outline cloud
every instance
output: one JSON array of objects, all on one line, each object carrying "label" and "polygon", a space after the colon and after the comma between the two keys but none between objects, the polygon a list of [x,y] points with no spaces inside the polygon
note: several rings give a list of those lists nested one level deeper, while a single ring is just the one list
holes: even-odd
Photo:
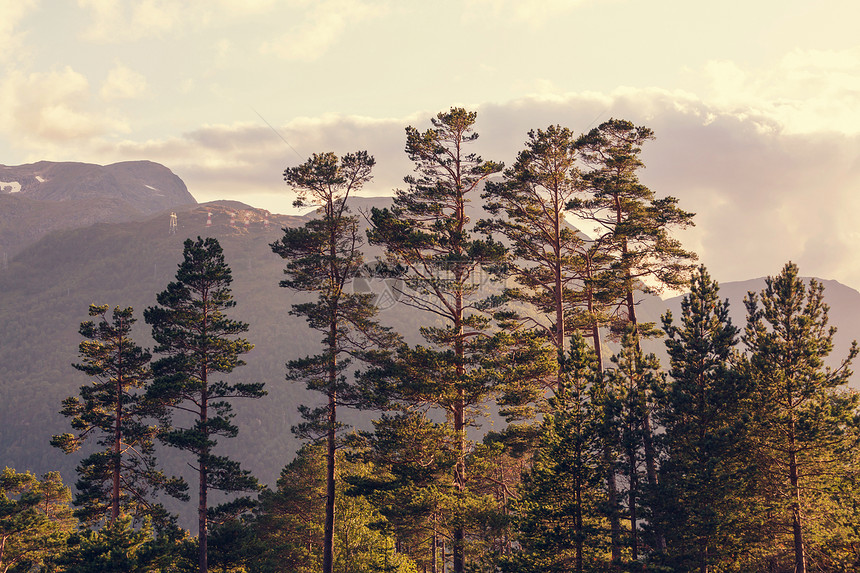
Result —
[{"label": "cloud", "polygon": [[[860,211],[860,162],[857,158],[860,137],[852,134],[788,133],[768,115],[727,109],[704,102],[689,93],[654,89],[648,90],[620,89],[610,94],[590,93],[524,98],[505,103],[480,105],[474,150],[485,158],[511,163],[526,139],[526,131],[558,123],[581,133],[614,116],[653,128],[658,139],[645,145],[643,157],[647,166],[640,178],[659,196],[676,196],[682,208],[696,213],[696,226],[678,235],[687,247],[696,251],[718,280],[739,280],[776,272],[789,258],[799,264],[804,274],[822,276],[860,287],[860,257],[857,253],[856,213]],[[99,150],[99,154],[113,154],[116,160],[146,158],[164,163],[182,177],[199,200],[252,197],[270,210],[286,212],[292,199],[280,176],[286,166],[301,162],[312,153],[330,150],[340,154],[365,148],[378,159],[374,179],[364,194],[390,194],[413,168],[403,152],[405,125],[426,129],[437,109],[398,119],[371,119],[339,115],[299,119],[273,130],[264,124],[209,125],[175,138],[144,143],[127,142]]]},{"label": "cloud", "polygon": [[463,16],[466,21],[482,21],[490,17],[509,21],[518,24],[525,24],[531,28],[537,28],[565,13],[585,4],[594,3],[595,0],[543,0],[539,1],[517,0],[468,0],[465,4]]},{"label": "cloud", "polygon": [[331,115],[321,118],[300,118],[273,130],[263,122],[205,126],[173,138],[143,142],[127,141],[102,145],[94,149],[94,155],[114,161],[138,159],[147,159],[163,163],[183,179],[197,199],[203,201],[219,198],[268,197],[268,203],[261,206],[274,211],[288,212],[294,198],[284,184],[282,176],[284,168],[300,163],[314,152],[332,151],[340,155],[359,150],[368,150],[370,154],[384,160],[385,168],[377,170],[376,179],[366,187],[371,194],[387,194],[400,183],[410,164],[402,153],[404,120],[386,119],[382,120]]},{"label": "cloud", "polygon": [[795,50],[784,55],[776,65],[769,68],[742,67],[731,61],[715,60],[708,63],[702,72],[708,83],[704,98],[724,108],[752,109],[775,118],[789,133],[808,133],[825,130],[846,133],[860,133],[860,46],[843,50]]},{"label": "cloud", "polygon": [[171,31],[180,29],[182,23],[187,20],[185,16],[193,4],[188,6],[168,0],[144,0],[137,2],[127,2],[120,0],[78,0],[78,6],[91,12],[91,25],[82,33],[87,40],[100,43],[126,42],[153,36],[159,36]]},{"label": "cloud", "polygon": [[296,23],[286,33],[276,40],[262,43],[260,50],[263,54],[272,55],[289,60],[312,61],[323,55],[339,38],[349,26],[357,26],[361,21],[379,17],[388,11],[383,3],[354,0],[328,0],[314,3],[303,14],[294,16]]},{"label": "cloud", "polygon": [[27,74],[17,70],[8,70],[0,87],[0,123],[10,140],[18,142],[23,148],[28,144],[40,149],[74,140],[85,140],[111,132],[127,131],[128,127],[122,121],[107,115],[95,105],[91,96],[88,79],[68,66],[62,69],[46,72],[36,72]]},{"label": "cloud", "polygon": [[20,56],[24,41],[25,32],[18,29],[21,23],[29,13],[37,6],[37,0],[0,0],[0,47],[0,63],[13,61]]},{"label": "cloud", "polygon": [[125,99],[135,99],[144,93],[147,87],[147,83],[146,79],[143,75],[136,72],[121,64],[117,63],[113,69],[109,72],[107,77],[101,88],[100,92],[101,98],[108,102]]}]

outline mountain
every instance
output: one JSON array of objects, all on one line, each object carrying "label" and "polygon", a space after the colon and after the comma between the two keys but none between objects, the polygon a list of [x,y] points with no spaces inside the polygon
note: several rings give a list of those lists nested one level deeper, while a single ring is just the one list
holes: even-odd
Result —
[{"label": "mountain", "polygon": [[33,164],[14,166],[0,165],[0,264],[52,231],[84,227],[100,222],[121,222],[141,219],[167,209],[197,203],[181,179],[162,165],[148,161],[123,162],[105,166],[81,163],[41,161]]},{"label": "mountain", "polygon": [[[860,340],[860,292],[834,280],[815,279],[824,286],[824,301],[830,307],[829,316],[829,324],[838,328],[834,338],[834,349],[825,361],[826,366],[837,367],[846,356],[853,340]],[[765,287],[765,279],[761,277],[744,281],[720,282],[720,299],[729,299],[730,309],[730,317],[734,325],[742,330],[746,324],[746,310],[743,298],[751,291],[759,295]],[[680,315],[682,295],[665,300],[665,306],[674,314],[676,324]],[[860,377],[854,376],[851,382],[852,387],[860,388]],[[803,279],[808,284],[810,276]]]},{"label": "mountain", "polygon": [[[155,297],[174,277],[186,237],[211,236],[218,239],[233,272],[235,305],[230,317],[250,323],[247,339],[256,346],[245,358],[247,364],[230,375],[230,381],[264,381],[269,395],[260,400],[235,403],[239,438],[223,441],[224,453],[239,460],[263,482],[272,484],[299,446],[289,429],[300,421],[297,405],[319,403],[320,395],[306,391],[304,384],[285,381],[285,362],[319,351],[321,336],[308,329],[303,319],[288,314],[292,305],[302,299],[277,285],[283,277],[284,262],[268,246],[282,235],[281,228],[302,225],[308,218],[272,214],[235,201],[222,201],[174,208],[178,223],[172,231],[167,210],[145,219],[120,223],[105,223],[50,233],[15,256],[0,273],[0,397],[0,448],[6,465],[39,474],[58,468],[67,482],[72,483],[79,455],[66,456],[48,445],[51,435],[69,431],[69,421],[58,414],[63,398],[77,394],[88,378],[70,365],[78,360],[79,327],[92,303],[134,308],[138,321],[131,334],[139,345],[152,348],[149,326],[142,321],[143,309],[156,303]],[[400,306],[389,306],[380,314],[382,322],[417,338],[417,327],[423,317]],[[368,427],[369,414],[343,411],[343,421]],[[165,453],[172,471],[181,471],[185,464],[174,452]],[[358,288],[382,294],[380,283],[368,278]]]},{"label": "mountain", "polygon": [[[289,314],[291,306],[303,298],[277,286],[283,275],[283,261],[268,246],[281,237],[281,228],[303,225],[309,218],[278,215],[231,200],[197,205],[183,186],[169,187],[174,175],[165,168],[146,162],[68,171],[98,178],[103,169],[122,174],[113,180],[133,181],[123,187],[56,181],[47,188],[49,167],[63,164],[41,163],[0,171],[6,190],[0,197],[0,242],[4,231],[18,241],[18,251],[0,266],[0,444],[4,465],[41,474],[59,468],[67,483],[73,483],[80,455],[66,456],[48,445],[51,435],[69,431],[68,420],[58,414],[63,398],[76,394],[89,379],[70,365],[78,360],[79,328],[91,303],[134,307],[137,320],[132,337],[144,347],[152,347],[149,327],[142,320],[143,311],[174,277],[186,237],[211,236],[218,238],[233,272],[235,306],[230,316],[250,323],[247,339],[255,345],[243,366],[230,375],[230,381],[265,381],[268,397],[235,404],[236,422],[241,430],[237,439],[223,441],[223,453],[239,460],[264,483],[273,484],[281,468],[290,461],[298,445],[289,428],[299,421],[298,404],[319,404],[321,396],[285,379],[285,361],[318,352],[321,338],[299,318]],[[364,276],[351,288],[380,295],[380,321],[401,333],[412,343],[421,341],[417,328],[429,318],[399,303],[386,282]],[[860,293],[834,281],[824,281],[833,324],[840,328],[833,357],[843,357],[850,340],[860,337]],[[22,217],[56,218],[66,226],[40,227],[40,236],[17,237],[11,229],[7,205],[27,206]],[[721,296],[731,298],[734,323],[744,326],[743,294],[763,288],[763,278],[751,281],[721,284]],[[652,296],[641,296],[640,320],[658,322],[667,308],[679,313],[680,297],[664,301]],[[390,204],[391,198],[356,198],[351,207],[364,226],[363,212]],[[372,414],[342,411],[344,423],[367,427]],[[181,472],[186,461],[172,451],[162,453],[170,471]],[[32,180],[18,173],[13,193],[10,172],[28,167]],[[646,348],[666,358],[661,341],[651,341]],[[88,219],[89,210],[105,209],[95,221]],[[369,258],[381,253],[378,246],[368,249]],[[472,213],[473,220],[484,215],[476,208]],[[150,173],[160,173],[165,179],[148,178]],[[176,226],[171,226],[171,213],[176,213]],[[499,287],[487,283],[488,292]],[[81,213],[70,208],[79,204]]]}]

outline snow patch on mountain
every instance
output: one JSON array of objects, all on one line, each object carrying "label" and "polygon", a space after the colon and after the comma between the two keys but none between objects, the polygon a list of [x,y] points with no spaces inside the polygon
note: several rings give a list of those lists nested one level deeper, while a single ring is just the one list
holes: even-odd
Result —
[{"label": "snow patch on mountain", "polygon": [[17,193],[21,191],[21,184],[16,181],[4,182],[6,181],[0,181],[0,192],[9,193]]}]

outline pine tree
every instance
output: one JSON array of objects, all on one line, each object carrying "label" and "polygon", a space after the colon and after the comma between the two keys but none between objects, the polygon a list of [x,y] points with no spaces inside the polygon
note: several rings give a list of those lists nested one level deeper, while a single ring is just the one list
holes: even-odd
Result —
[{"label": "pine tree", "polygon": [[306,381],[308,389],[324,393],[328,402],[322,407],[301,409],[306,422],[295,429],[299,437],[325,439],[327,446],[327,477],[323,564],[323,573],[331,573],[333,567],[336,496],[335,480],[338,421],[337,410],[339,405],[355,405],[359,403],[344,374],[353,357],[367,358],[374,346],[384,349],[394,346],[395,339],[375,322],[376,309],[373,304],[373,295],[349,292],[352,281],[363,264],[357,218],[349,215],[348,197],[370,179],[375,160],[365,150],[338,158],[334,153],[316,154],[302,165],[284,170],[284,178],[298,194],[297,205],[308,200],[319,207],[318,217],[301,228],[285,228],[283,237],[271,246],[272,250],[287,261],[285,272],[288,278],[281,281],[280,286],[301,292],[317,293],[317,301],[293,305],[291,313],[306,318],[309,327],[323,334],[321,354],[288,362],[288,379]]},{"label": "pine tree", "polygon": [[[207,539],[210,489],[228,492],[257,491],[257,481],[235,461],[213,453],[218,437],[234,438],[239,430],[232,422],[230,398],[259,398],[265,394],[262,383],[229,383],[219,378],[245,363],[239,358],[253,346],[239,336],[248,330],[248,324],[227,318],[225,312],[235,306],[230,288],[232,275],[216,238],[196,239],[184,242],[183,261],[179,265],[175,281],[168,284],[167,289],[157,295],[157,306],[147,308],[144,314],[146,322],[152,326],[153,338],[157,344],[154,351],[162,355],[152,366],[155,378],[147,393],[147,398],[163,406],[161,437],[167,445],[189,452],[195,459],[198,476],[198,513],[199,573],[207,572]],[[173,411],[188,413],[195,418],[193,424],[187,427],[173,426]]]},{"label": "pine tree", "polygon": [[58,562],[65,570],[80,573],[143,573],[155,570],[151,561],[152,556],[147,554],[146,547],[153,539],[151,527],[147,521],[141,529],[134,529],[131,516],[122,516],[114,521],[105,525],[99,531],[85,530],[71,536],[67,547],[59,557]]},{"label": "pine tree", "polygon": [[572,337],[570,352],[564,361],[562,385],[551,399],[551,413],[544,417],[532,466],[524,475],[520,498],[517,502],[520,552],[506,564],[511,571],[601,571],[608,568],[603,556],[608,545],[606,521],[600,506],[606,500],[600,490],[604,474],[603,445],[599,432],[600,404],[590,401],[590,390],[599,377],[595,355],[580,334]]},{"label": "pine tree", "polygon": [[510,241],[513,264],[509,270],[521,288],[508,289],[507,296],[531,305],[547,318],[547,322],[537,322],[536,326],[563,356],[567,339],[573,330],[585,330],[592,337],[598,360],[601,364],[599,327],[602,322],[601,297],[597,279],[600,274],[600,263],[607,260],[600,249],[569,224],[565,217],[568,204],[575,199],[582,185],[574,136],[570,130],[556,125],[543,130],[529,131],[525,149],[519,153],[515,164],[504,172],[504,182],[489,181],[482,196],[488,199],[485,207],[492,215],[504,215],[492,221],[482,221],[481,229],[502,232]]},{"label": "pine tree", "polygon": [[[639,156],[643,143],[654,138],[653,131],[624,120],[610,119],[579,138],[576,145],[584,162],[590,169],[583,174],[586,197],[574,199],[568,206],[579,217],[595,224],[596,240],[612,259],[609,281],[614,282],[620,295],[614,329],[619,334],[632,327],[633,342],[638,348],[641,337],[658,334],[651,324],[639,324],[636,314],[635,291],[659,292],[664,288],[679,288],[687,285],[695,254],[683,249],[679,241],[670,235],[671,230],[685,228],[693,224],[693,214],[680,209],[674,197],[657,198],[653,192],[639,181],[638,172],[644,165]],[[657,487],[657,461],[650,410],[646,409],[641,412],[646,473],[649,485],[652,489]],[[666,549],[663,535],[657,531],[658,550]]]},{"label": "pine tree", "polygon": [[[372,229],[368,233],[371,243],[384,245],[391,267],[406,269],[402,275],[407,288],[400,293],[400,303],[428,313],[437,324],[420,329],[429,346],[403,350],[398,357],[403,365],[389,389],[394,400],[402,404],[426,405],[442,409],[457,439],[454,448],[458,459],[452,478],[457,494],[463,498],[459,507],[467,507],[466,459],[468,451],[467,432],[472,411],[496,393],[503,393],[503,383],[511,382],[508,399],[518,390],[528,390],[527,379],[538,380],[548,375],[542,360],[519,365],[512,365],[521,349],[531,358],[535,348],[527,336],[505,330],[493,332],[492,307],[487,301],[489,293],[482,290],[491,268],[504,260],[504,247],[492,240],[474,238],[466,208],[486,178],[502,169],[502,165],[485,160],[466,149],[479,136],[472,130],[477,114],[458,107],[431,118],[432,128],[423,132],[407,126],[406,152],[415,164],[417,175],[404,178],[410,189],[397,191],[392,209],[373,209],[371,216]],[[465,565],[465,520],[462,514],[453,523],[453,566],[455,573],[463,573]]]},{"label": "pine tree", "polygon": [[812,279],[807,286],[799,276],[797,266],[789,261],[778,276],[766,278],[766,288],[758,295],[751,292],[745,300],[748,317],[743,339],[749,353],[746,370],[753,388],[755,423],[753,434],[759,464],[766,476],[763,482],[772,515],[776,516],[778,530],[783,528],[792,532],[790,544],[795,572],[804,573],[809,570],[809,554],[818,541],[812,534],[816,525],[828,522],[826,490],[839,478],[853,468],[849,464],[856,437],[854,425],[858,406],[858,395],[843,388],[851,375],[850,364],[858,352],[855,342],[836,370],[824,367],[823,360],[832,351],[835,328],[828,328],[828,308],[823,299],[823,285]]},{"label": "pine tree", "polygon": [[364,495],[385,518],[400,546],[420,566],[435,573],[445,566],[445,547],[451,548],[456,529],[461,523],[463,496],[459,495],[449,476],[459,459],[454,445],[459,440],[448,424],[435,422],[419,411],[408,411],[395,414],[383,414],[380,419],[373,421],[374,431],[362,433],[363,438],[356,446],[362,453],[362,459],[377,470],[366,476],[349,477],[352,495]]},{"label": "pine tree", "polygon": [[38,569],[52,563],[57,552],[62,549],[70,532],[75,526],[68,503],[71,499],[70,489],[63,485],[58,472],[49,472],[40,480],[30,472],[20,473],[7,467],[0,474],[0,573]]},{"label": "pine tree", "polygon": [[[321,570],[324,545],[324,523],[327,482],[327,452],[324,444],[306,444],[297,453],[295,459],[284,468],[273,490],[264,490],[260,495],[261,504],[253,531],[260,543],[260,552],[251,559],[253,571],[310,573]],[[347,573],[415,573],[414,564],[403,554],[396,551],[385,520],[362,495],[348,495],[348,481],[370,478],[376,470],[373,466],[352,459],[341,450],[337,452],[338,458],[336,481],[338,493],[336,500],[338,519],[335,523],[335,571]]]},{"label": "pine tree", "polygon": [[749,405],[748,384],[734,369],[733,352],[738,340],[739,329],[730,322],[728,300],[719,300],[719,286],[711,278],[703,266],[693,276],[690,293],[682,299],[680,324],[675,324],[671,312],[662,317],[670,363],[670,381],[658,408],[657,420],[666,431],[662,437],[664,459],[660,474],[659,498],[663,509],[660,513],[669,537],[669,551],[673,563],[680,568],[706,573],[712,566],[729,563],[740,552],[735,541],[748,526],[744,518],[751,501],[748,497],[749,477],[747,473],[749,444],[746,434]]},{"label": "pine tree", "polygon": [[165,490],[181,499],[187,486],[181,479],[169,479],[158,469],[154,455],[155,428],[147,424],[146,418],[152,413],[143,399],[143,389],[152,376],[148,365],[152,356],[129,337],[135,321],[132,308],[115,308],[108,320],[108,305],[90,305],[89,316],[99,319],[97,323],[91,320],[81,323],[79,333],[86,338],[78,345],[82,362],[72,366],[93,378],[92,383],[81,387],[80,398],[70,397],[63,401],[62,415],[72,418],[71,426],[78,433],[53,436],[52,444],[68,453],[78,451],[83,441],[94,436],[103,449],[86,457],[77,468],[80,478],[76,485],[78,492],[75,501],[77,518],[89,523],[104,521],[115,522],[121,510],[139,519],[144,515],[164,518],[165,510],[148,498],[154,491]]},{"label": "pine tree", "polygon": [[[645,424],[645,413],[654,410],[655,397],[661,390],[664,379],[657,357],[653,354],[644,354],[638,344],[633,329],[629,328],[623,337],[620,350],[610,359],[614,367],[606,372],[605,391],[619,407],[617,419],[619,423],[617,443],[622,457],[617,464],[627,481],[627,516],[629,520],[631,558],[635,563],[643,554],[639,552],[643,545],[639,535],[639,522],[647,517],[642,510],[647,506],[646,494],[654,492],[654,486],[643,488],[641,484],[642,462],[647,462],[647,445],[648,428]],[[662,552],[661,533],[655,528],[653,547]]]},{"label": "pine tree", "polygon": [[[536,330],[544,332],[557,350],[560,362],[563,358],[565,341],[572,331],[584,331],[590,336],[596,355],[598,370],[603,371],[603,358],[600,328],[608,322],[607,306],[622,297],[622,284],[612,280],[610,236],[604,235],[591,240],[571,226],[566,220],[568,206],[577,201],[584,184],[578,165],[579,158],[577,141],[569,129],[551,125],[547,130],[531,131],[525,148],[518,156],[512,168],[506,170],[504,182],[488,182],[483,196],[488,199],[486,209],[495,215],[504,213],[504,217],[483,224],[484,228],[501,231],[511,242],[513,261],[509,270],[521,288],[507,289],[506,296],[530,304],[544,317],[545,323],[530,316],[526,321],[536,321]],[[607,466],[606,486],[609,506],[616,506],[617,488],[614,475]],[[620,526],[616,515],[611,514],[615,542],[612,548],[616,562],[620,557],[620,547],[617,542]],[[556,386],[561,383],[561,368],[557,368]]]}]

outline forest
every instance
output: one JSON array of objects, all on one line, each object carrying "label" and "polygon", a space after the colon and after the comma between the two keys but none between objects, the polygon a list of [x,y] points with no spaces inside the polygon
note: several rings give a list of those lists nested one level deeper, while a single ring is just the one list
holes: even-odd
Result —
[{"label": "forest", "polygon": [[[303,226],[289,227],[268,247],[284,264],[280,289],[302,295],[289,312],[305,321],[307,336],[319,341],[314,356],[284,355],[286,379],[318,394],[318,402],[299,406],[302,419],[291,431],[304,444],[270,488],[218,448],[242,426],[232,407],[246,400],[266,400],[266,381],[249,383],[230,380],[255,342],[244,337],[250,325],[234,317],[231,269],[217,238],[186,239],[176,275],[141,314],[129,307],[92,304],[80,330],[78,369],[91,381],[57,406],[69,426],[49,444],[80,459],[73,490],[55,471],[40,476],[6,467],[0,478],[0,572],[399,572],[791,572],[860,570],[860,397],[849,386],[857,345],[826,367],[834,339],[822,283],[803,279],[792,261],[745,298],[746,324],[734,325],[717,283],[675,235],[695,222],[674,197],[659,197],[640,181],[642,147],[655,137],[651,129],[613,118],[580,135],[558,125],[532,131],[510,167],[477,155],[476,112],[454,107],[431,118],[428,129],[406,128],[405,152],[415,167],[389,207],[353,212],[349,203],[372,178],[375,160],[368,152],[318,153],[283,173],[297,203],[317,210]],[[685,292],[678,317],[667,311],[658,325],[637,318],[637,295]],[[382,308],[422,316],[418,345],[378,320]],[[197,531],[187,531],[163,501],[169,497],[195,505]],[[164,447],[176,450],[194,477],[167,475],[158,457]],[[145,350],[131,336],[138,318],[151,330],[154,347]],[[345,410],[358,410],[374,421],[367,430],[343,423]],[[642,347],[655,341],[665,346],[668,364]],[[484,205],[481,218],[470,217],[470,205]]]}]

